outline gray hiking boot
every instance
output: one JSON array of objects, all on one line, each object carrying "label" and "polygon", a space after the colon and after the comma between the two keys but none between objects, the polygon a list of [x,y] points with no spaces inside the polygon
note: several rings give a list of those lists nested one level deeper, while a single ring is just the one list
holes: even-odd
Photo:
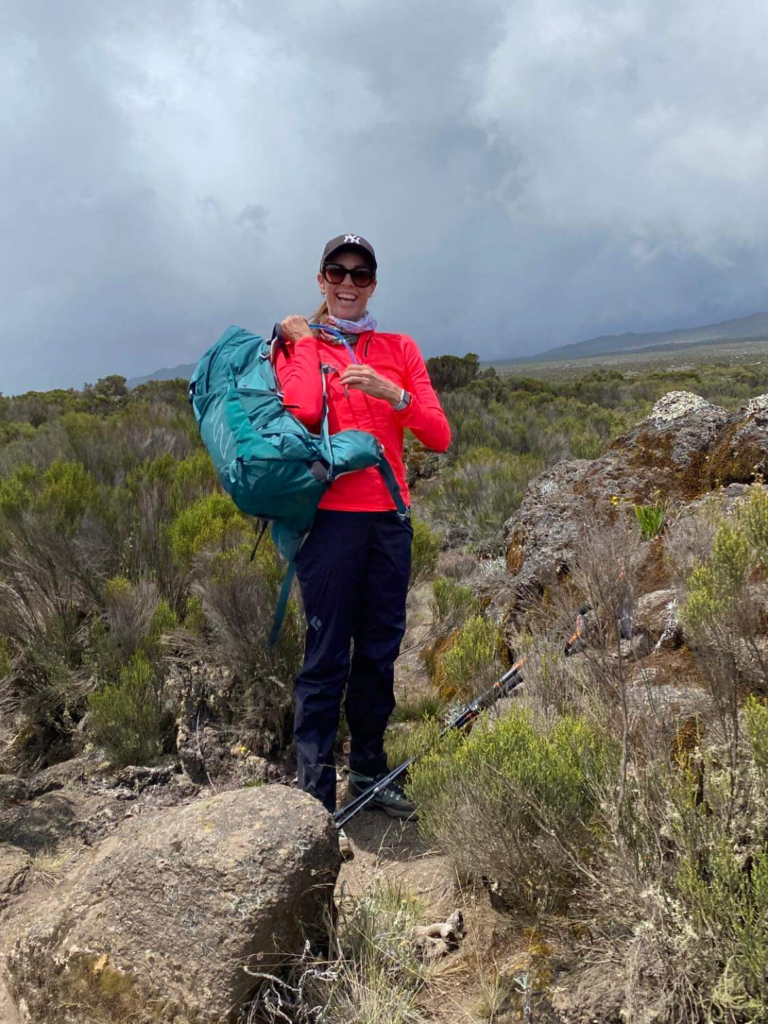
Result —
[{"label": "gray hiking boot", "polygon": [[[416,820],[417,816],[414,805],[406,796],[401,786],[396,782],[391,782],[388,786],[374,797],[366,806],[371,809],[380,809],[392,817],[405,818]],[[356,797],[361,795],[376,783],[383,775],[372,777],[350,770],[349,775],[348,791],[351,797]]]}]

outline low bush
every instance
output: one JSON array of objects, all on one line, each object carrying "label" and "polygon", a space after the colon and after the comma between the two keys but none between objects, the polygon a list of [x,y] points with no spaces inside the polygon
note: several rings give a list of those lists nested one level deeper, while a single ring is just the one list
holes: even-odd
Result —
[{"label": "low bush", "polygon": [[194,556],[205,548],[216,547],[220,550],[226,550],[233,541],[252,533],[248,521],[228,496],[220,493],[213,493],[199,499],[189,506],[182,509],[171,525],[170,530],[171,547],[174,558],[179,565],[189,567]]},{"label": "low bush", "polygon": [[768,772],[768,704],[751,696],[744,707],[746,729],[752,747],[752,751],[755,763],[760,771]]},{"label": "low bush", "polygon": [[502,525],[521,503],[528,482],[543,469],[543,461],[531,455],[511,455],[487,449],[474,449],[466,453],[461,461],[444,469],[436,480],[425,486],[421,494],[421,499],[437,522],[447,527],[459,527],[470,542],[483,548],[495,549],[500,546]]},{"label": "low bush", "polygon": [[474,615],[443,645],[432,660],[432,678],[440,696],[446,699],[466,699],[487,689],[500,675],[500,654],[504,646],[499,629],[489,620],[479,615]]},{"label": "low bush", "polygon": [[441,535],[430,528],[428,524],[416,516],[412,516],[413,536],[411,559],[411,572],[409,584],[409,590],[430,576],[435,570],[442,543]]},{"label": "low bush", "polygon": [[277,599],[285,568],[271,541],[265,537],[258,549],[255,559],[251,560],[252,544],[248,542],[219,551],[214,548],[201,551],[194,563],[192,591],[194,618],[198,623],[204,622],[204,629],[176,636],[181,649],[203,660],[232,668],[232,683],[225,697],[209,694],[206,698],[217,702],[217,711],[239,740],[247,739],[252,748],[266,752],[289,735],[292,700],[292,684],[303,657],[304,625],[303,616],[294,600],[289,600],[279,638],[274,648],[269,645]]},{"label": "low bush", "polygon": [[469,586],[463,585],[453,578],[439,577],[432,582],[432,608],[434,618],[441,624],[443,633],[461,625],[472,615],[477,614],[479,607],[479,602]]},{"label": "low bush", "polygon": [[113,763],[122,766],[132,764],[151,765],[161,757],[174,719],[166,703],[160,674],[144,652],[136,652],[120,672],[118,681],[104,686],[91,694],[88,700],[89,716],[89,731],[96,743],[102,746]]},{"label": "low bush", "polygon": [[604,820],[597,794],[614,778],[621,752],[616,742],[579,717],[565,716],[550,724],[537,719],[526,708],[516,708],[498,721],[484,720],[467,738],[450,733],[412,767],[409,792],[418,807],[420,828],[426,839],[447,852],[464,878],[490,878],[512,906],[529,910],[552,909],[580,883],[578,868],[571,860],[570,851],[576,849],[586,865],[596,848]]}]

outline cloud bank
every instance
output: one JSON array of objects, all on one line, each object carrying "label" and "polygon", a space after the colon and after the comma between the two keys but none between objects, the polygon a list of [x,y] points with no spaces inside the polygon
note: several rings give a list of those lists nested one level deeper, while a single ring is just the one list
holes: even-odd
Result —
[{"label": "cloud bank", "polygon": [[754,0],[729,8],[716,0],[686,2],[581,0],[478,0],[474,3],[355,0],[189,0],[85,0],[61,5],[38,0],[7,0],[0,10],[0,304],[2,315],[0,391],[80,385],[114,371],[131,376],[194,359],[232,322],[266,333],[275,319],[315,305],[317,260],[326,239],[344,230],[363,234],[376,244],[381,272],[374,310],[383,328],[411,332],[427,355],[450,351],[511,358],[609,331],[667,329],[768,309],[768,70],[761,43],[768,30],[768,7]]}]

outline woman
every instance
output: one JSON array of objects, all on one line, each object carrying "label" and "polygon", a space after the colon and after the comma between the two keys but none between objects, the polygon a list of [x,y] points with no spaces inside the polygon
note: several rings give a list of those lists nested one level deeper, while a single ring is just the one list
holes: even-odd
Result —
[{"label": "woman", "polygon": [[[304,665],[295,682],[294,736],[297,750],[299,784],[333,812],[336,805],[336,772],[333,751],[345,686],[345,712],[351,735],[349,789],[353,796],[367,789],[388,770],[382,739],[395,702],[393,691],[394,665],[405,629],[405,604],[410,572],[412,530],[409,520],[399,515],[387,486],[376,467],[338,477],[323,496],[311,531],[296,560],[307,622]],[[285,404],[309,429],[318,430],[322,408],[321,364],[334,370],[326,378],[330,433],[351,428],[372,432],[383,445],[407,505],[409,499],[403,457],[403,432],[407,426],[425,446],[444,452],[450,444],[450,428],[429,379],[423,359],[414,341],[408,335],[380,333],[367,308],[376,288],[377,261],[372,245],[360,236],[348,234],[334,238],[325,246],[317,279],[324,301],[311,322],[324,322],[341,333],[343,340],[319,330],[313,334],[305,317],[292,315],[281,322],[285,347],[278,351],[275,364]],[[410,817],[415,809],[395,784],[369,804],[395,816]],[[345,836],[341,836],[342,852],[352,854]]]}]

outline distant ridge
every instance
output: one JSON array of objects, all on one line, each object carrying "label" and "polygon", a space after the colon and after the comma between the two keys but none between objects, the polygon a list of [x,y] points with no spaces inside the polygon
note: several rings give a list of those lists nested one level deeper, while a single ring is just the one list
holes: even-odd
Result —
[{"label": "distant ridge", "polygon": [[157,370],[146,376],[131,378],[127,380],[127,387],[134,388],[142,384],[155,380],[162,381],[177,378],[181,378],[189,380],[197,364],[193,363],[191,364],[181,364],[172,368],[164,368]]},{"label": "distant ridge", "polygon": [[716,344],[732,341],[749,341],[768,340],[768,313],[764,312],[715,324],[674,330],[643,333],[628,332],[618,335],[604,335],[583,341],[546,350],[540,354],[513,361],[520,362],[537,362],[602,355],[657,350],[665,350],[694,345]]}]

